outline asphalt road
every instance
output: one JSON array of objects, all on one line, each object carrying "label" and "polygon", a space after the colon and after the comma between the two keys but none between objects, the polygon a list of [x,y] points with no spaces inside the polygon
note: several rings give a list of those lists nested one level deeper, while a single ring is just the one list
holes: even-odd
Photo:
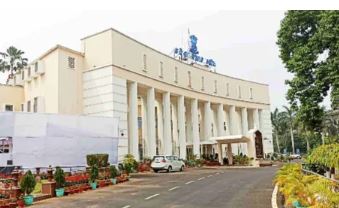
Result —
[{"label": "asphalt road", "polygon": [[236,169],[190,169],[180,173],[157,173],[140,174],[133,176],[130,182],[86,192],[81,194],[77,194],[60,198],[55,198],[35,203],[32,207],[55,208],[84,208],[154,208],[206,208],[204,207],[215,208],[223,207],[230,208],[271,208],[271,195],[273,190],[272,179],[277,169],[276,167],[266,167],[264,168]]}]

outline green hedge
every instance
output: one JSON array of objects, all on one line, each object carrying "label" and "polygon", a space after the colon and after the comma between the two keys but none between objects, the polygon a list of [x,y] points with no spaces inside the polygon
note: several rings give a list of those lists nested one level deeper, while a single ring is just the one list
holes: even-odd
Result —
[{"label": "green hedge", "polygon": [[313,150],[311,154],[308,156],[307,161],[309,163],[314,164],[318,164],[323,165],[329,168],[339,168],[339,144],[329,144],[327,145],[322,145]]},{"label": "green hedge", "polygon": [[103,167],[107,167],[108,165],[108,159],[109,155],[107,154],[90,154],[86,156],[87,161],[87,165],[91,167],[93,167],[95,165],[99,168]]}]

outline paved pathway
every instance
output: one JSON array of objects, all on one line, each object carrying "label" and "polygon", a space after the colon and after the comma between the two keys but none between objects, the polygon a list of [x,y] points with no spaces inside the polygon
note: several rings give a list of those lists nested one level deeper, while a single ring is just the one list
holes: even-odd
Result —
[{"label": "paved pathway", "polygon": [[180,173],[159,173],[139,174],[133,177],[130,182],[125,183],[79,194],[37,202],[33,207],[54,208],[72,207],[81,208],[149,208],[153,207],[170,208],[203,208],[207,207],[214,208],[222,207],[237,208],[271,208],[271,195],[273,190],[272,179],[277,169],[276,167],[266,167],[264,168],[236,169],[190,169]]}]

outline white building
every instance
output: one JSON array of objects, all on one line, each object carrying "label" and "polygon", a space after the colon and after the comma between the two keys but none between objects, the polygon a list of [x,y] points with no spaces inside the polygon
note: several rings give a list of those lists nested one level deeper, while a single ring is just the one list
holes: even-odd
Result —
[{"label": "white building", "polygon": [[[239,151],[259,159],[266,153],[273,153],[272,133],[270,115],[269,87],[265,84],[231,77],[211,71],[207,67],[194,64],[188,64],[164,54],[129,37],[113,29],[109,29],[86,37],[81,40],[82,50],[78,52],[59,45],[54,47],[35,60],[24,70],[16,75],[11,82],[14,87],[0,86],[0,104],[3,109],[21,110],[27,112],[41,112],[79,115],[116,117],[120,118],[119,129],[119,156],[131,152],[138,160],[146,156],[150,157],[156,154],[175,154],[185,159],[188,153],[196,155],[219,153],[220,158],[225,157],[227,152],[237,154]],[[247,148],[248,142],[255,132],[259,135],[252,147]],[[15,100],[7,99],[13,92],[19,94]],[[217,140],[220,145],[216,145]]]}]

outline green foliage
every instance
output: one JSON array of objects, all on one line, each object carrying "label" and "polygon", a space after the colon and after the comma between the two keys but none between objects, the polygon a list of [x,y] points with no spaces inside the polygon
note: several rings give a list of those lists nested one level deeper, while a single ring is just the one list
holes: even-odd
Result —
[{"label": "green foliage", "polygon": [[109,155],[107,154],[90,154],[86,156],[87,161],[87,165],[91,167],[95,165],[96,165],[100,168],[103,167],[107,167],[108,163],[108,159]]},{"label": "green foliage", "polygon": [[90,174],[90,182],[94,183],[98,177],[99,173],[98,167],[97,165],[93,165],[92,167],[91,165]]},{"label": "green foliage", "polygon": [[22,178],[20,182],[20,188],[23,193],[27,195],[31,194],[33,191],[35,187],[36,183],[35,179],[31,171],[29,169]]},{"label": "green foliage", "polygon": [[112,178],[116,178],[118,176],[118,172],[117,168],[113,165],[111,165],[110,168],[110,177]]},{"label": "green foliage", "polygon": [[331,144],[327,145],[323,145],[318,147],[312,151],[312,153],[308,156],[307,161],[309,163],[314,164],[318,164],[323,165],[329,168],[339,168],[339,144]]},{"label": "green foliage", "polygon": [[123,162],[123,165],[125,170],[128,174],[132,172],[137,170],[138,164],[138,162],[137,162],[132,154],[129,154],[125,155]]},{"label": "green foliage", "polygon": [[336,183],[329,180],[324,179],[314,175],[303,175],[301,171],[301,166],[298,164],[287,164],[282,167],[277,173],[275,177],[274,181],[279,187],[279,191],[284,195],[285,199],[285,204],[287,207],[291,206],[293,202],[297,201],[301,203],[302,206],[318,208],[322,208],[333,207],[338,204],[339,196],[336,191],[339,187]]},{"label": "green foliage", "polygon": [[27,58],[23,58],[24,52],[12,46],[11,46],[5,51],[7,52],[0,52],[0,56],[2,59],[0,58],[0,72],[10,71],[10,76],[12,76],[15,72],[20,71],[25,67],[23,66],[27,66],[27,62],[28,60]]},{"label": "green foliage", "polygon": [[339,26],[338,22],[339,16],[339,11],[288,11],[281,23],[281,27],[278,33],[278,45],[280,49],[280,57],[288,71],[294,74],[293,80],[287,80],[286,83],[290,87],[287,94],[287,98],[290,102],[293,109],[297,110],[297,118],[303,125],[304,131],[320,131],[324,110],[319,105],[327,95],[331,88],[331,94],[332,108],[335,109],[339,107],[339,57],[339,42],[338,36]]},{"label": "green foliage", "polygon": [[56,167],[56,170],[54,174],[54,179],[56,182],[56,188],[60,188],[64,187],[65,183],[65,177],[63,169],[59,167]]},{"label": "green foliage", "polygon": [[234,164],[243,165],[249,165],[251,159],[247,156],[245,155],[239,154],[241,155],[235,155],[233,159]]}]

